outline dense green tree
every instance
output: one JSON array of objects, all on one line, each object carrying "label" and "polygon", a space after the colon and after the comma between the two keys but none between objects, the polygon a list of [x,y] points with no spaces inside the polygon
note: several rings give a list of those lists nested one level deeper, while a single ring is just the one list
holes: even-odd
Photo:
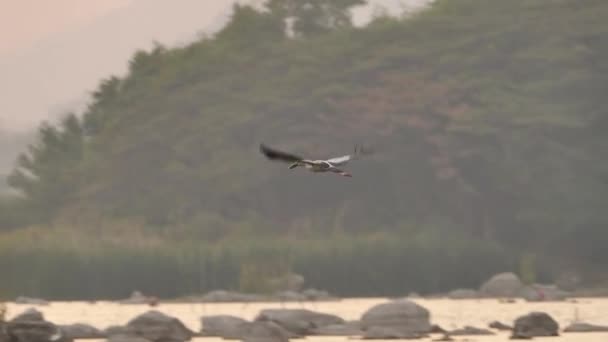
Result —
[{"label": "dense green tree", "polygon": [[37,142],[30,145],[27,152],[19,155],[16,167],[8,177],[8,183],[22,195],[29,205],[31,215],[47,218],[49,214],[62,207],[79,186],[78,164],[83,160],[84,146],[83,132],[79,119],[72,113],[63,118],[57,126],[45,123],[39,128]]}]

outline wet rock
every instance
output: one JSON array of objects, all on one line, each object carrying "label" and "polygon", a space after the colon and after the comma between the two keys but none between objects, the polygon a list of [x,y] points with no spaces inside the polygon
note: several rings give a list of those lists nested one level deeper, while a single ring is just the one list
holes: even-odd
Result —
[{"label": "wet rock", "polygon": [[131,335],[140,336],[154,342],[181,342],[190,340],[194,334],[191,330],[190,330],[180,321],[176,318],[166,315],[156,310],[152,310],[140,315],[128,322],[127,327],[130,336]]},{"label": "wet rock", "polygon": [[120,304],[146,304],[152,306],[156,306],[158,303],[158,298],[157,298],[153,296],[146,296],[142,294],[142,293],[138,291],[134,291],[129,298],[125,299],[119,301]]},{"label": "wet rock", "polygon": [[433,324],[431,327],[429,332],[432,333],[447,333],[447,331],[438,325],[437,324]]},{"label": "wet rock", "polygon": [[201,332],[203,336],[214,336],[221,337],[225,339],[241,339],[248,328],[248,322],[241,318],[228,315],[217,315],[213,316],[206,316],[201,318],[202,328]]},{"label": "wet rock", "polygon": [[515,320],[511,339],[524,339],[539,336],[559,336],[559,325],[551,316],[543,312],[532,312],[528,314],[520,317]]},{"label": "wet rock", "polygon": [[455,289],[457,290],[450,291],[447,295],[449,299],[474,299],[479,297],[479,295],[477,291],[472,289]]},{"label": "wet rock", "polygon": [[597,325],[581,322],[577,322],[571,324],[565,328],[564,328],[563,332],[607,332],[608,330],[608,326]]},{"label": "wet rock", "polygon": [[430,314],[428,310],[414,302],[407,299],[400,299],[376,305],[371,308],[364,313],[361,318],[361,328],[365,331],[367,336],[394,335],[403,336],[413,336],[428,333],[431,329],[430,318]]},{"label": "wet rock", "polygon": [[105,334],[97,328],[87,324],[79,323],[74,324],[66,325],[59,326],[60,329],[63,335],[70,339],[90,339],[101,338],[105,337]]},{"label": "wet rock", "polygon": [[312,288],[302,291],[302,295],[308,300],[314,300],[312,301],[321,300],[327,300],[334,299],[334,298],[329,292]]},{"label": "wet rock", "polygon": [[257,322],[249,323],[247,328],[241,340],[244,342],[289,342],[289,333],[279,325],[273,322],[267,321],[259,321]]},{"label": "wet rock", "polygon": [[487,329],[473,327],[471,326],[466,326],[463,328],[454,330],[449,332],[449,335],[454,336],[485,335],[495,335],[495,333]]},{"label": "wet rock", "polygon": [[365,330],[362,339],[369,339],[373,340],[378,339],[382,340],[391,339],[418,339],[423,338],[429,336],[425,333],[417,332],[391,327],[383,326],[375,326]]},{"label": "wet rock", "polygon": [[494,321],[488,324],[489,327],[497,330],[504,331],[512,330],[514,328],[510,326],[498,321]]},{"label": "wet rock", "polygon": [[13,322],[18,321],[44,321],[44,317],[42,313],[34,308],[28,308],[23,312],[14,317],[11,321]]},{"label": "wet rock", "polygon": [[215,290],[207,293],[200,299],[204,302],[252,302],[265,300],[267,298],[257,295],[240,293],[236,292],[221,290]]},{"label": "wet rock", "polygon": [[523,285],[521,281],[518,276],[510,272],[498,274],[492,277],[481,286],[479,291],[481,296],[486,297],[515,297],[519,295]]},{"label": "wet rock", "polygon": [[110,326],[103,330],[103,334],[106,336],[123,335],[127,335],[129,334],[129,330],[126,326],[112,325],[114,326]]},{"label": "wet rock", "polygon": [[293,333],[300,335],[308,335],[312,333],[314,329],[320,328],[325,326],[346,323],[343,319],[335,315],[317,312],[305,309],[265,309],[260,312],[254,321],[271,321],[276,323],[285,329]]},{"label": "wet rock", "polygon": [[307,300],[306,296],[300,293],[293,291],[282,291],[275,294],[274,297],[280,301],[290,302],[301,302]]},{"label": "wet rock", "polygon": [[6,324],[6,332],[9,337],[11,342],[71,342],[73,340],[63,335],[60,329],[54,324],[50,322],[34,320],[35,321],[18,320],[16,321],[12,321]]},{"label": "wet rock", "polygon": [[311,333],[312,335],[327,336],[362,336],[363,332],[358,321],[352,321],[341,324],[333,324],[313,329]]}]

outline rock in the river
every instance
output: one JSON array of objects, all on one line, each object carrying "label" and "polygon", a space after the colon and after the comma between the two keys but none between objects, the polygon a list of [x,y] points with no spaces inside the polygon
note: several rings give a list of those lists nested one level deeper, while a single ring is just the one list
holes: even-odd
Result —
[{"label": "rock in the river", "polygon": [[205,316],[201,318],[202,328],[201,333],[205,336],[214,336],[221,337],[225,339],[241,339],[248,328],[249,322],[241,318],[228,315],[216,315],[212,316]]},{"label": "rock in the river", "polygon": [[559,325],[553,318],[546,313],[542,312],[532,312],[526,315],[521,316],[515,320],[511,338],[514,339],[525,339],[538,336],[559,336]]},{"label": "rock in the river", "polygon": [[501,273],[494,276],[484,283],[480,288],[479,292],[481,296],[486,297],[518,297],[523,286],[521,281],[518,276],[513,273],[509,272],[507,273]]},{"label": "rock in the river", "polygon": [[103,334],[106,336],[124,335],[128,335],[129,334],[129,330],[127,327],[118,325],[112,325],[103,330]]},{"label": "rock in the river", "polygon": [[312,335],[327,336],[359,336],[363,334],[363,332],[360,326],[360,322],[356,321],[350,321],[343,324],[334,324],[321,327],[313,329],[311,333]]},{"label": "rock in the river", "polygon": [[499,330],[504,331],[512,330],[514,328],[510,326],[498,321],[494,321],[488,324],[489,327],[495,329]]},{"label": "rock in the river", "polygon": [[303,294],[293,291],[289,290],[287,291],[282,291],[275,294],[274,297],[280,301],[289,302],[299,302],[307,300],[307,299]]},{"label": "rock in the river", "polygon": [[479,335],[494,335],[495,333],[489,330],[470,326],[466,326],[463,328],[454,330],[449,332],[449,335],[456,336],[460,336]]},{"label": "rock in the river", "polygon": [[259,321],[257,322],[249,323],[247,328],[241,340],[244,342],[289,342],[289,333],[279,325],[273,322],[267,321]]},{"label": "rock in the river", "polygon": [[157,298],[153,296],[147,296],[143,295],[140,291],[134,291],[129,298],[124,299],[119,301],[119,303],[124,304],[146,304],[152,306],[156,306],[158,303],[158,298]]},{"label": "rock in the river", "polygon": [[448,298],[451,299],[474,299],[479,297],[478,293],[476,290],[470,289],[455,289],[457,290],[450,291],[448,294]]},{"label": "rock in the river", "polygon": [[320,300],[327,300],[335,298],[328,292],[328,291],[315,289],[313,288],[309,288],[311,289],[306,289],[300,293],[308,300],[313,300],[311,301]]},{"label": "rock in the river", "polygon": [[67,337],[71,339],[92,339],[101,338],[105,337],[105,334],[97,328],[87,324],[79,323],[74,323],[76,324],[64,325],[60,326],[62,333]]},{"label": "rock in the river", "polygon": [[156,310],[151,310],[134,318],[128,322],[127,327],[130,335],[140,336],[154,342],[181,342],[190,340],[194,334],[191,330],[186,327],[181,321],[174,317],[169,316]]},{"label": "rock in the river", "polygon": [[577,322],[571,324],[565,328],[564,328],[563,332],[607,332],[608,330],[608,326],[597,325],[581,322]]},{"label": "rock in the river", "polygon": [[11,321],[44,321],[44,317],[42,313],[34,308],[28,308],[23,312],[14,317]]},{"label": "rock in the river", "polygon": [[23,296],[20,296],[15,299],[15,303],[20,304],[39,305],[43,306],[51,304],[49,302],[43,299]]},{"label": "rock in the river", "polygon": [[71,342],[71,339],[63,335],[59,327],[50,322],[33,320],[35,321],[18,320],[9,322],[6,325],[6,330],[11,342]]},{"label": "rock in the river", "polygon": [[260,312],[254,321],[271,321],[276,323],[285,329],[293,333],[300,335],[308,335],[312,333],[314,329],[336,324],[343,324],[345,321],[341,318],[335,315],[317,312],[305,309],[265,309]]},{"label": "rock in the river", "polygon": [[567,299],[570,295],[569,293],[560,289],[555,285],[532,284],[532,285],[526,286],[522,289],[521,294],[524,299],[528,301],[562,301]]},{"label": "rock in the river", "polygon": [[381,326],[373,326],[365,331],[362,337],[364,339],[369,339],[373,340],[378,339],[382,340],[391,339],[418,339],[429,336],[425,333],[410,331],[393,327]]},{"label": "rock in the river", "polygon": [[431,329],[430,318],[430,314],[427,309],[408,299],[399,299],[373,306],[362,315],[361,322],[362,329],[367,332],[366,336],[376,336],[384,334],[389,335],[399,335],[404,336],[428,333]]},{"label": "rock in the river", "polygon": [[265,298],[261,296],[252,294],[246,294],[242,293],[223,290],[215,290],[207,293],[201,297],[203,302],[252,302],[265,300]]}]

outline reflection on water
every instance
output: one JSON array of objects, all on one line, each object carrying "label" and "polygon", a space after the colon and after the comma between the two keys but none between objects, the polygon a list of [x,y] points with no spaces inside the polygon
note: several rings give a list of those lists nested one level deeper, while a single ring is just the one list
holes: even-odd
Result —
[{"label": "reflection on water", "polygon": [[[562,328],[577,319],[585,322],[608,325],[608,299],[582,298],[572,302],[562,302],[528,303],[520,300],[515,303],[501,303],[495,299],[473,300],[420,299],[412,299],[430,310],[432,322],[449,330],[469,325],[485,328],[489,322],[497,320],[510,325],[517,316],[533,311],[545,311],[557,320]],[[370,298],[368,299],[348,299],[330,302],[282,303],[162,303],[154,309],[176,317],[193,330],[199,331],[201,326],[200,318],[205,315],[229,314],[250,320],[254,318],[261,309],[272,308],[305,308],[335,314],[347,320],[359,319],[362,313],[372,306],[387,300],[383,298]],[[47,320],[58,324],[87,323],[102,329],[112,325],[122,325],[137,315],[153,309],[146,305],[124,305],[111,302],[54,302],[47,306],[38,306],[37,309],[42,312]],[[608,333],[565,333],[560,337],[536,338],[541,341],[598,342],[608,342]],[[495,336],[482,336],[456,337],[456,341],[474,341],[485,342],[508,341],[508,333],[502,333]],[[353,340],[345,337],[309,337],[306,341],[323,342],[341,342]],[[11,318],[31,306],[9,303],[7,318]],[[211,342],[224,340],[212,338],[195,338],[196,342]],[[430,341],[430,338],[419,341]]]}]

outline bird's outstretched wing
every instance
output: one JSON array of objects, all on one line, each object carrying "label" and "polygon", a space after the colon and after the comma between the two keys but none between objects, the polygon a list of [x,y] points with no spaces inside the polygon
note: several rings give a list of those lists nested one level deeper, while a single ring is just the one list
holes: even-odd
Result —
[{"label": "bird's outstretched wing", "polygon": [[355,146],[354,152],[353,154],[336,157],[326,160],[328,162],[336,166],[345,164],[352,160],[356,159],[365,154],[367,154],[371,153],[370,151],[366,150],[359,146]]},{"label": "bird's outstretched wing", "polygon": [[273,149],[263,144],[260,144],[260,150],[268,159],[292,163],[303,160],[304,159],[296,155]]}]

